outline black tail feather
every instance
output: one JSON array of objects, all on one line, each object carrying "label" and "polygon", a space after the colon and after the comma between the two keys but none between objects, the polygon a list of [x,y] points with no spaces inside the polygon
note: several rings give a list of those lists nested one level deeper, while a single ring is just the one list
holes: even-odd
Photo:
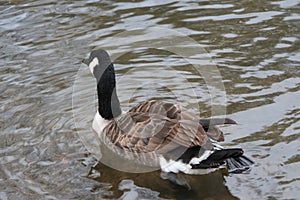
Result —
[{"label": "black tail feather", "polygon": [[215,168],[220,166],[220,165],[224,164],[225,160],[229,159],[230,158],[236,158],[242,155],[243,154],[243,150],[239,148],[234,148],[230,149],[225,149],[217,150],[211,154],[208,158],[202,161],[198,164],[191,165],[193,166],[191,167],[197,169],[204,168]]},{"label": "black tail feather", "polygon": [[215,125],[232,124],[238,124],[235,121],[229,118],[203,118],[205,119],[200,119],[199,122],[203,127],[205,131],[208,131],[209,127],[215,126]]},{"label": "black tail feather", "polygon": [[250,169],[250,168],[254,163],[254,162],[245,156],[241,155],[243,156],[232,158],[227,159],[226,162],[229,174],[230,173],[241,173]]},{"label": "black tail feather", "polygon": [[223,160],[223,161],[229,158],[235,157],[239,157],[240,156],[244,153],[242,149],[240,148],[232,148],[230,149],[225,149],[217,150],[208,157],[205,161],[210,161],[208,160],[214,161]]},{"label": "black tail feather", "polygon": [[239,148],[233,148],[231,149],[225,149],[217,150],[213,153],[205,160],[202,161],[198,164],[193,164],[192,167],[194,169],[200,169],[217,168],[226,163],[228,170],[229,173],[241,173],[250,169],[250,168],[254,163],[254,162],[250,160],[250,159],[243,155],[243,150]]}]

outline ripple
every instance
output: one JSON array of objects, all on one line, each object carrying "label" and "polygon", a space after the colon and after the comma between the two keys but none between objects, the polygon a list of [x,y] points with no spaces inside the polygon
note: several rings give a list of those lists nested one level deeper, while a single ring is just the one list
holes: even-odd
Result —
[{"label": "ripple", "polygon": [[207,20],[218,21],[222,21],[234,19],[242,19],[253,18],[248,21],[244,23],[247,24],[255,24],[263,22],[269,20],[273,19],[274,16],[277,16],[283,14],[283,12],[274,11],[270,11],[268,12],[259,12],[243,14],[228,14],[216,16],[210,16],[200,17],[188,19],[182,20],[185,22],[205,21]]},{"label": "ripple", "polygon": [[275,2],[271,2],[271,4],[279,5],[281,8],[291,8],[296,6],[299,5],[299,2],[291,0],[283,0],[281,1]]}]

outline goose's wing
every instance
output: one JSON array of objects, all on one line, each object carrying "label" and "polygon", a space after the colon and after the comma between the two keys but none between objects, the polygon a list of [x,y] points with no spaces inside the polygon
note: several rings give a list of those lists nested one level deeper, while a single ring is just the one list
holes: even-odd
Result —
[{"label": "goose's wing", "polygon": [[183,108],[180,105],[172,103],[155,100],[151,100],[149,101],[143,102],[130,109],[129,112],[147,113],[152,114],[158,114],[166,117],[170,119],[185,120],[189,120],[196,121],[200,119],[198,115],[194,114]]},{"label": "goose's wing", "polygon": [[153,114],[158,114],[162,116],[164,116],[170,119],[182,120],[189,121],[199,121],[209,138],[210,138],[217,141],[224,141],[224,135],[222,131],[217,127],[217,125],[228,124],[236,124],[236,122],[232,120],[227,118],[205,119],[200,119],[198,115],[196,115],[181,107],[180,105],[161,101],[156,100],[153,100],[149,101],[143,102],[134,107],[129,110],[129,112],[133,112]]},{"label": "goose's wing", "polygon": [[170,119],[180,119],[181,111],[182,111],[181,107],[177,104],[169,103],[161,101],[155,100],[151,100],[149,101],[143,102],[135,106],[129,110],[129,112],[136,113],[141,113],[154,114],[164,116]]},{"label": "goose's wing", "polygon": [[161,153],[163,154],[173,150],[179,147],[184,147],[188,148],[194,146],[206,146],[209,148],[213,148],[206,133],[198,121],[184,120],[171,119],[167,117],[155,114],[136,112],[129,112],[122,115],[110,123],[105,127],[104,132],[109,141],[117,146],[130,151],[147,153],[150,152]]}]

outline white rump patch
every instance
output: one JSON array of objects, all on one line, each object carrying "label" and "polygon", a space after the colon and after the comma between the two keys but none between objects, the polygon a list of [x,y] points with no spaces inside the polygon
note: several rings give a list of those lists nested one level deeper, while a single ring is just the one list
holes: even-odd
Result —
[{"label": "white rump patch", "polygon": [[90,70],[93,75],[94,69],[99,63],[99,62],[98,58],[95,57],[92,61],[91,63],[90,61],[89,68]]},{"label": "white rump patch", "polygon": [[183,163],[181,160],[177,161],[171,160],[167,161],[163,156],[160,156],[159,159],[160,166],[162,170],[162,171],[166,172],[170,172],[177,173],[180,171],[185,173],[191,169],[191,166],[188,164]]},{"label": "white rump patch", "polygon": [[[160,158],[159,156],[160,166],[162,171],[167,173],[171,172],[175,173],[182,172],[186,174],[207,174],[215,171],[219,169],[218,168],[200,169],[192,169],[191,165],[183,163],[181,160],[177,161],[171,160],[167,161],[162,155]],[[221,166],[220,168],[222,168]]]},{"label": "white rump patch", "polygon": [[198,164],[202,161],[207,159],[213,152],[214,151],[207,150],[199,157],[195,157],[190,160],[189,164],[193,164],[194,165]]}]

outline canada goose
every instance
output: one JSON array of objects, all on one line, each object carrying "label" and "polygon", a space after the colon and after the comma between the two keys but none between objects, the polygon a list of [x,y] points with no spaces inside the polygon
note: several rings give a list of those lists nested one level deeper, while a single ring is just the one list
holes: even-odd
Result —
[{"label": "canada goose", "polygon": [[97,81],[98,103],[98,110],[93,122],[93,128],[104,143],[116,152],[122,151],[131,153],[137,157],[141,154],[144,159],[132,158],[131,159],[141,163],[153,166],[160,167],[163,172],[171,172],[175,173],[180,172],[191,174],[206,173],[227,166],[229,172],[234,173],[239,173],[249,169],[253,162],[243,155],[243,150],[239,148],[235,148],[225,149],[216,143],[224,140],[222,131],[218,129],[216,125],[227,124],[236,124],[236,122],[228,118],[206,119],[202,119],[176,104],[153,100],[141,103],[132,108],[126,113],[122,113],[116,90],[116,84],[114,66],[108,54],[105,50],[99,49],[91,52],[89,58],[82,61],[88,66]]}]

